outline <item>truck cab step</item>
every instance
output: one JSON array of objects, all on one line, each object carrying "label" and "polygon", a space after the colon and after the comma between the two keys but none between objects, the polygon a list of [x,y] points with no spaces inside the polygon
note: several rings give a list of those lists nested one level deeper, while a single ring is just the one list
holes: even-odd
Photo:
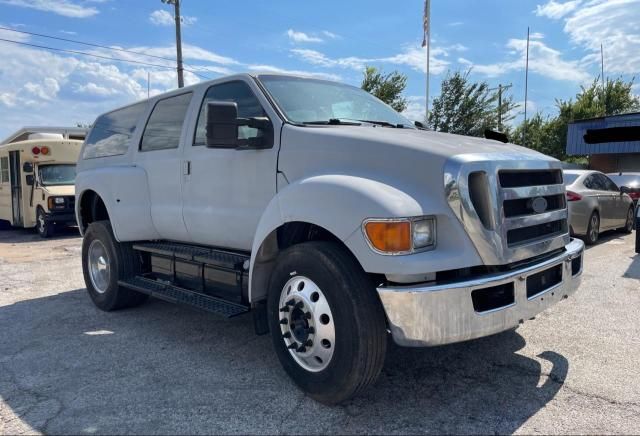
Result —
[{"label": "truck cab step", "polygon": [[219,298],[203,294],[160,281],[139,276],[134,277],[119,281],[119,285],[143,293],[171,302],[183,304],[209,312],[215,313],[229,318],[240,315],[249,311],[249,307],[244,305]]},{"label": "truck cab step", "polygon": [[174,258],[240,271],[247,271],[250,257],[240,253],[205,247],[163,241],[161,242],[154,242],[134,243],[133,248],[137,250]]}]

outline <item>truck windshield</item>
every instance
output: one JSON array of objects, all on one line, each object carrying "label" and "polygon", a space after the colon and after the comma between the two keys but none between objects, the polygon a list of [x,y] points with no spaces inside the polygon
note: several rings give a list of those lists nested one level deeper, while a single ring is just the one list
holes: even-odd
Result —
[{"label": "truck windshield", "polygon": [[273,75],[258,75],[259,80],[290,122],[301,124],[364,125],[374,125],[386,127],[396,127],[413,128],[413,123],[384,103],[364,90],[348,85],[322,80]]},{"label": "truck windshield", "polygon": [[43,165],[39,166],[39,178],[42,185],[46,186],[69,185],[73,185],[75,181],[76,171],[76,166],[73,164],[52,164],[48,165]]}]

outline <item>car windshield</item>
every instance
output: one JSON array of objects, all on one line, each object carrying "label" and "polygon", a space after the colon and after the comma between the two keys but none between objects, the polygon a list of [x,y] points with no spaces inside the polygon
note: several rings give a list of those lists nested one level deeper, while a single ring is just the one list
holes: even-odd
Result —
[{"label": "car windshield", "polygon": [[76,171],[76,166],[73,164],[52,164],[48,165],[43,165],[39,166],[39,178],[42,185],[46,186],[69,185],[73,185],[75,181]]},{"label": "car windshield", "polygon": [[278,106],[290,122],[301,124],[312,124],[355,125],[370,124],[387,127],[395,127],[414,128],[412,122],[381,101],[362,89],[347,85],[323,80],[273,75],[260,75],[259,79]]},{"label": "car windshield", "polygon": [[580,175],[578,174],[572,174],[564,173],[563,176],[564,184],[566,185],[570,185],[574,183]]}]

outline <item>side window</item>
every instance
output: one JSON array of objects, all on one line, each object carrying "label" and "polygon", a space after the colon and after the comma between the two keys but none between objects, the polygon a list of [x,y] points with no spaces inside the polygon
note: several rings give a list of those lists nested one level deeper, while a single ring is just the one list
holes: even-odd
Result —
[{"label": "side window", "polygon": [[[259,102],[257,98],[246,83],[242,81],[234,81],[210,87],[205,95],[199,114],[194,142],[194,146],[206,145],[206,118],[207,103],[214,100],[223,101],[232,101],[238,104],[238,114],[239,118],[265,117],[266,113]],[[239,139],[246,139],[256,137],[261,134],[259,130],[245,126],[239,126]]]},{"label": "side window", "polygon": [[3,157],[1,158],[0,159],[0,183],[8,183],[9,181],[9,166],[8,157]]},{"label": "side window", "polygon": [[146,107],[146,103],[140,103],[100,116],[96,121],[89,135],[86,140],[82,159],[88,159],[126,154],[129,146],[129,141],[137,125],[139,119]]},{"label": "side window", "polygon": [[597,173],[592,175],[594,188],[591,189],[593,189],[605,191],[608,190],[606,181],[604,177],[600,174],[597,174]]},{"label": "side window", "polygon": [[149,151],[178,148],[186,112],[192,97],[192,93],[187,93],[158,101],[153,110],[150,116],[142,136],[140,147],[140,151]]},{"label": "side window", "polygon": [[605,175],[601,175],[602,179],[603,178],[606,185],[606,189],[609,191],[619,192],[619,188],[618,187],[609,177]]},{"label": "side window", "polygon": [[584,179],[583,184],[587,189],[597,189],[594,187],[593,176],[594,175],[589,175]]}]

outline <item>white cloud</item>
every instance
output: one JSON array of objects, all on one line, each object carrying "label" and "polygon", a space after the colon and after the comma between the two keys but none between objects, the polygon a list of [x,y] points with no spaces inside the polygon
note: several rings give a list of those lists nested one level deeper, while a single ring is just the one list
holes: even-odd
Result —
[{"label": "white cloud", "polygon": [[[585,69],[582,61],[576,60],[564,60],[561,52],[550,47],[540,40],[531,40],[529,48],[529,71],[551,79],[576,82],[586,82],[592,77]],[[511,60],[489,64],[476,64],[466,58],[459,58],[457,62],[472,68],[473,72],[490,77],[497,77],[510,72],[524,70],[526,63],[526,39],[510,39],[506,46],[509,50]]]},{"label": "white cloud", "polygon": [[79,94],[84,94],[102,97],[114,95],[118,93],[117,89],[105,87],[92,82],[89,82],[83,85],[79,85],[79,84],[75,86],[74,93]]},{"label": "white cloud", "polygon": [[286,34],[292,42],[299,43],[317,43],[325,41],[318,37],[309,35],[309,34],[291,29],[288,29]]},{"label": "white cloud", "polygon": [[553,19],[559,19],[573,11],[582,3],[582,0],[576,0],[568,1],[561,3],[553,0],[549,0],[546,4],[542,5],[537,5],[535,12],[536,12],[536,15],[541,16],[547,17]]},{"label": "white cloud", "polygon": [[75,18],[84,18],[94,16],[100,12],[94,7],[87,7],[74,1],[70,0],[0,0],[0,2],[9,5],[33,9],[47,12],[51,12],[63,16]]},{"label": "white cloud", "polygon": [[464,22],[460,21],[456,21],[446,24],[451,27],[455,27],[460,26],[464,24]]},{"label": "white cloud", "polygon": [[637,74],[640,70],[640,6],[640,0],[592,0],[565,18],[564,32],[568,34],[572,42],[591,52],[583,59],[590,64],[598,64],[600,60],[600,44],[604,46],[605,68],[605,74]]},{"label": "white cloud", "polygon": [[321,33],[325,36],[331,39],[339,39],[340,37],[341,36],[327,30],[323,30]]},{"label": "white cloud", "polygon": [[[323,53],[316,50],[306,49],[292,49],[291,52],[297,57],[309,63],[328,68],[336,68],[336,67],[353,69],[359,71],[364,69],[366,65],[378,63],[407,66],[415,70],[426,73],[426,48],[418,46],[406,46],[400,53],[386,57],[378,57],[366,58],[354,56],[335,58],[331,58]],[[430,69],[433,74],[440,74],[446,70],[451,63],[443,58],[453,51],[463,51],[468,48],[460,44],[456,44],[448,47],[435,47],[431,49],[430,60]]]},{"label": "white cloud", "polygon": [[[165,10],[154,10],[149,16],[149,20],[152,24],[160,26],[171,26],[175,25],[175,19],[173,15],[169,12]],[[187,16],[182,15],[181,18],[181,23],[185,26],[194,25],[197,21],[197,17]]]}]

